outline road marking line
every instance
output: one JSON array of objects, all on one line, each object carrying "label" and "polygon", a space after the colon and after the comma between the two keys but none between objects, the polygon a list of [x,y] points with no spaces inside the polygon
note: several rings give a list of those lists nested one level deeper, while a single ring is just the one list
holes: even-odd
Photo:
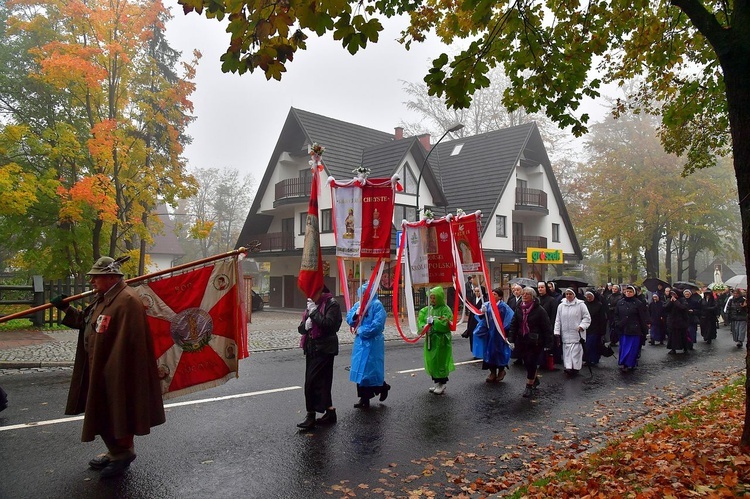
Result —
[{"label": "road marking line", "polygon": [[[303,387],[297,386],[291,386],[289,387],[258,391],[205,399],[172,403],[163,405],[165,409],[176,407],[192,405],[248,397],[301,389]],[[73,416],[73,417],[42,421],[14,425],[4,426],[0,427],[0,432],[5,431],[28,428],[82,420],[85,416]]]},{"label": "road marking line", "polygon": [[[408,373],[423,371],[426,369],[424,368],[419,368],[415,369],[412,369],[400,371],[396,371],[397,374],[401,374]],[[482,362],[482,360],[480,359],[475,359],[477,360],[473,360],[455,363],[454,365],[463,365],[477,363]]]}]

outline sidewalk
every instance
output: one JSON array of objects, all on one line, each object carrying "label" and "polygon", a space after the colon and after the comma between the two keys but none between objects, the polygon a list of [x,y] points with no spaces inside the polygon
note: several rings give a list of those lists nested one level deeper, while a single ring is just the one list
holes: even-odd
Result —
[{"label": "sidewalk", "polygon": [[[0,331],[0,369],[38,368],[45,367],[68,367],[73,365],[78,332],[71,330],[42,332],[38,331]],[[300,337],[297,329],[303,310],[275,309],[267,309],[252,314],[252,322],[248,325],[249,347],[250,352],[257,352],[298,348]],[[386,323],[385,335],[386,341],[395,340],[403,341],[397,330],[394,319],[390,316]],[[350,334],[348,326],[344,323],[339,333],[340,344],[352,344],[354,336]],[[402,326],[408,336],[408,326],[405,319]],[[466,328],[459,325],[457,335]]]}]

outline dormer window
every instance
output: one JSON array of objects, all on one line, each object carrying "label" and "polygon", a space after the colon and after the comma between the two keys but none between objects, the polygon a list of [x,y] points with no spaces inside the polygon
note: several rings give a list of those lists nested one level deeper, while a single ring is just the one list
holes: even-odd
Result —
[{"label": "dormer window", "polygon": [[463,143],[455,146],[454,147],[451,153],[451,156],[455,156],[459,154],[461,151],[464,145]]}]

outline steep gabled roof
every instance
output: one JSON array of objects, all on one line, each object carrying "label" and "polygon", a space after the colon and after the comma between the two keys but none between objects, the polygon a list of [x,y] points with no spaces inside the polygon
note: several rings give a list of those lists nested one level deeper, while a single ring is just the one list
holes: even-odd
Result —
[{"label": "steep gabled roof", "polygon": [[[416,137],[408,137],[385,144],[381,144],[365,149],[362,154],[362,166],[371,169],[370,177],[391,177],[410,152],[416,164],[412,164],[414,174],[418,176],[418,172],[427,154],[420,140]],[[432,170],[427,166],[423,173],[423,181],[429,188],[433,197],[433,205],[438,206],[445,206],[447,202]]]},{"label": "steep gabled roof", "polygon": [[147,252],[154,255],[161,254],[179,256],[186,255],[175,232],[175,226],[165,204],[161,202],[156,209],[156,214],[163,224],[162,232],[153,235],[153,243]]},{"label": "steep gabled roof", "polygon": [[[448,201],[449,211],[454,213],[459,207],[469,214],[480,209],[485,220],[483,224],[483,232],[487,230],[486,217],[491,216],[494,210],[507,190],[511,175],[521,160],[530,160],[534,163],[542,165],[549,181],[567,231],[570,235],[575,254],[580,258],[582,253],[548,157],[537,124],[533,122],[482,134],[440,143],[430,157],[430,162],[442,182],[442,188]],[[457,154],[452,154],[458,146],[462,147]]]},{"label": "steep gabled roof", "polygon": [[330,175],[342,179],[355,176],[351,171],[362,164],[362,153],[364,149],[374,146],[389,144],[393,141],[393,134],[379,131],[301,110],[292,108],[290,112],[296,119],[306,135],[310,143],[316,142],[326,148],[323,157],[323,161]]},{"label": "steep gabled roof", "polygon": [[[500,201],[511,175],[525,148],[532,130],[536,128],[535,124],[531,123],[440,143],[430,157],[430,162],[441,178],[443,190],[448,200],[449,211],[454,212],[459,208],[470,214],[480,209],[484,217],[489,217]],[[462,146],[458,154],[452,155],[457,146]]]}]

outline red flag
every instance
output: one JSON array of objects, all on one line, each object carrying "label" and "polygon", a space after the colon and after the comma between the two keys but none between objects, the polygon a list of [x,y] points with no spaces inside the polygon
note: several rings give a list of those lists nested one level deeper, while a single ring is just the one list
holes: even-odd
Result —
[{"label": "red flag", "polygon": [[321,159],[322,148],[314,144],[312,154],[314,160],[311,161],[313,172],[311,191],[306,222],[305,234],[300,271],[298,278],[298,287],[308,298],[312,298],[316,293],[322,289],[324,283],[323,276],[323,266],[320,242],[318,207],[318,201],[320,181],[319,173],[323,166]]},{"label": "red flag", "polygon": [[248,356],[247,341],[247,322],[241,292],[237,259],[234,257],[151,281],[135,288],[140,295],[146,309],[149,326],[152,334],[162,392],[165,399],[217,386],[233,377],[237,377],[239,360]]}]

